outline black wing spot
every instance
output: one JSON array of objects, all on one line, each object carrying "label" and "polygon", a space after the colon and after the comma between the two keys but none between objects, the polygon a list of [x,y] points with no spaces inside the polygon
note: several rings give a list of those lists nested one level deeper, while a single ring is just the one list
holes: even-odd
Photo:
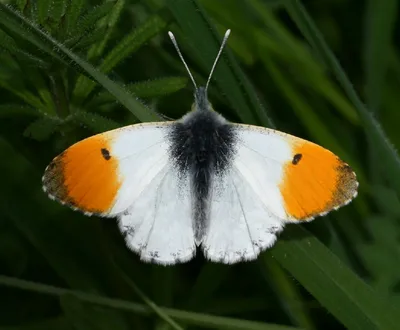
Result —
[{"label": "black wing spot", "polygon": [[298,154],[294,155],[292,162],[293,165],[297,165],[301,159],[302,158],[302,154]]},{"label": "black wing spot", "polygon": [[111,159],[111,156],[108,150],[104,148],[102,148],[101,151],[101,153],[105,160],[107,160]]}]

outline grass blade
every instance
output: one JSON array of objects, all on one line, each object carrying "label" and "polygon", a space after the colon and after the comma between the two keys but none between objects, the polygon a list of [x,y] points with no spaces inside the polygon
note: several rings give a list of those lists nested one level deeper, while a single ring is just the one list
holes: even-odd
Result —
[{"label": "grass blade", "polygon": [[[75,290],[70,290],[42,284],[27,281],[0,275],[0,285],[26,290],[59,297],[66,295],[70,295],[75,297],[82,301],[110,308],[127,311],[144,315],[150,315],[154,312],[147,306],[122,300],[103,297],[98,295],[90,294]],[[189,312],[168,308],[161,308],[167,315],[188,324],[220,329],[239,330],[299,330],[299,328],[294,327],[263,323],[215,316],[204,314]]]},{"label": "grass blade", "polygon": [[305,35],[320,57],[332,71],[354,105],[362,121],[366,133],[375,144],[376,151],[380,159],[379,163],[382,169],[382,173],[386,175],[398,195],[400,195],[400,159],[394,147],[390,142],[384,131],[376,120],[363,104],[350,81],[332,52],[329,48],[324,39],[305,9],[299,0],[294,0],[285,2],[287,10],[302,31],[308,31]]},{"label": "grass blade", "polygon": [[397,329],[400,321],[400,308],[385,298],[381,296],[366,284],[353,272],[346,266],[316,238],[303,228],[299,226],[293,226],[287,228],[283,236],[269,253],[285,268],[325,307],[349,329],[358,329],[362,330],[369,329]]}]

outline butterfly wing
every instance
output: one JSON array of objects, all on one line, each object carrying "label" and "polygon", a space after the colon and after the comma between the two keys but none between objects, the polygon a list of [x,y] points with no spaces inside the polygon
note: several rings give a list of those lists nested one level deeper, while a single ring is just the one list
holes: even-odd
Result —
[{"label": "butterfly wing", "polygon": [[50,197],[88,214],[94,214],[102,216],[118,216],[120,229],[125,233],[127,245],[140,254],[142,259],[166,264],[190,259],[194,254],[194,240],[190,210],[189,183],[184,178],[180,178],[169,162],[169,141],[167,137],[170,123],[151,123],[134,125],[96,135],[74,144],[50,163],[43,176],[43,187]]},{"label": "butterfly wing", "polygon": [[50,197],[88,214],[96,214],[102,216],[114,216],[126,210],[135,198],[167,164],[168,158],[167,150],[168,146],[165,140],[165,130],[166,126],[162,123],[132,125],[110,131],[87,138],[73,145],[53,160],[46,169],[43,178],[43,189],[48,193]]},{"label": "butterfly wing", "polygon": [[191,200],[190,187],[188,178],[183,178],[179,176],[177,171],[172,167],[167,166],[150,184],[134,202],[128,210],[119,217],[119,224],[121,231],[125,232],[126,241],[128,246],[139,254],[142,260],[163,264],[173,264],[190,260],[195,254],[196,249],[192,224],[191,209]]},{"label": "butterfly wing", "polygon": [[255,259],[260,252],[273,245],[276,239],[276,234],[283,229],[285,223],[307,221],[348,203],[356,196],[358,184],[354,173],[350,167],[329,151],[313,143],[278,131],[247,125],[234,125],[237,137],[237,149],[230,170],[225,173],[223,177],[215,181],[211,197],[210,223],[202,245],[205,254],[210,260],[228,263]]}]

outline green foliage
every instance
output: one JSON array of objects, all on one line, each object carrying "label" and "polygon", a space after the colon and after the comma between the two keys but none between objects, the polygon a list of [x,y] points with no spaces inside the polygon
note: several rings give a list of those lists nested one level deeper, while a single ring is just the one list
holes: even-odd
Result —
[{"label": "green foliage", "polygon": [[[400,63],[398,37],[398,5],[396,0],[324,2],[233,0],[228,2],[209,0],[153,0],[149,1],[103,0],[9,0],[8,4],[0,3],[0,150],[2,157],[0,164],[0,330],[39,329],[284,329],[397,329],[400,321],[400,277],[397,266],[400,260],[400,162],[396,147],[400,145],[399,114]],[[186,73],[167,35],[168,30],[173,31],[197,82],[205,83],[226,28],[232,29],[231,36],[210,85],[210,97],[216,110],[235,121],[272,127],[309,139],[331,149],[354,167],[361,183],[359,197],[350,205],[309,224],[288,226],[275,246],[261,255],[257,261],[231,266],[207,263],[200,256],[190,263],[167,268],[143,263],[125,245],[114,220],[86,217],[50,201],[41,190],[41,176],[45,167],[54,156],[76,141],[90,135],[141,121],[152,121],[180,117],[190,109],[193,90]]]}]

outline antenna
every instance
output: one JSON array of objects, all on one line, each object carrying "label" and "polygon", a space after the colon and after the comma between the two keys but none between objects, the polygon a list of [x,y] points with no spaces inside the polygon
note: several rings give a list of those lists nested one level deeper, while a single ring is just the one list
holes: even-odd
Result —
[{"label": "antenna", "polygon": [[170,31],[169,30],[168,34],[173,44],[176,49],[179,56],[185,67],[196,90],[198,89],[195,81],[184,59],[181,53],[175,38],[172,32]]},{"label": "antenna", "polygon": [[218,53],[211,70],[206,84],[205,91],[207,91],[211,78],[217,63],[219,59],[225,45],[230,34],[231,30],[229,29],[228,29],[225,34]]}]

